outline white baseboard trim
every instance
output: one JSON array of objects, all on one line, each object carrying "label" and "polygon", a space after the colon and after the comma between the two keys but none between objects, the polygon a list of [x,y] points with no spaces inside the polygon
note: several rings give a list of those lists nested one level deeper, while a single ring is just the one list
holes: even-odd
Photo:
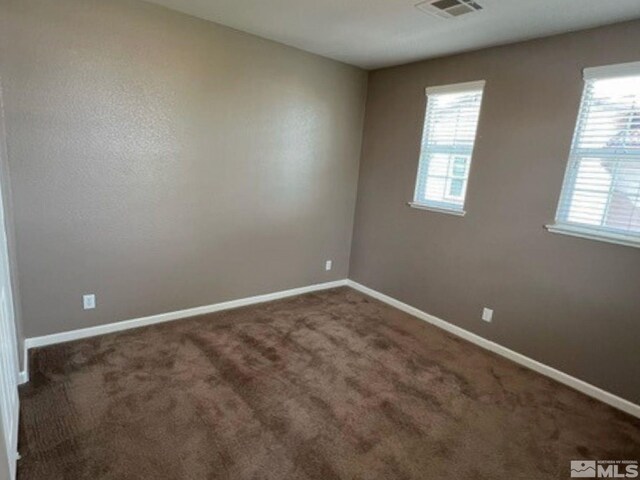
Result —
[{"label": "white baseboard trim", "polygon": [[345,279],[230,301],[145,317],[39,337],[25,339],[23,371],[19,372],[19,383],[23,384],[29,382],[28,365],[28,353],[30,349],[52,345],[136,328],[252,305],[342,286],[348,286],[466,340],[570,387],[640,419],[640,406],[581,380],[452,324],[389,296],[353,281]]},{"label": "white baseboard trim", "polygon": [[222,311],[276,300],[347,285],[347,279],[301,287],[262,295],[250,297],[209,305],[144,317],[60,333],[25,339],[23,371],[19,372],[19,383],[23,384],[29,382],[28,365],[28,351],[33,348],[42,347],[131,329]]},{"label": "white baseboard trim", "polygon": [[18,385],[22,385],[28,383],[29,379],[28,362],[28,349],[26,343],[26,339],[24,339],[22,347],[23,355],[22,370],[18,372]]},{"label": "white baseboard trim", "polygon": [[407,313],[468,341],[508,359],[518,364],[550,378],[635,417],[640,418],[640,406],[588,383],[498,344],[427,313],[398,300],[349,279],[346,283],[350,287]]}]

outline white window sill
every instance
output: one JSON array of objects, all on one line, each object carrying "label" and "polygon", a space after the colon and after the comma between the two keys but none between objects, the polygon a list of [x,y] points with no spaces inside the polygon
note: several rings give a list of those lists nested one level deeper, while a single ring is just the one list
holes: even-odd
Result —
[{"label": "white window sill", "polygon": [[612,233],[608,233],[584,227],[571,225],[557,224],[544,226],[549,232],[554,233],[572,236],[580,238],[610,243],[620,245],[640,248],[640,237],[628,235],[624,235]]},{"label": "white window sill", "polygon": [[466,215],[466,212],[462,210],[458,210],[445,208],[436,207],[422,204],[414,202],[409,202],[406,204],[412,208],[446,214],[457,216],[461,216],[462,217]]}]

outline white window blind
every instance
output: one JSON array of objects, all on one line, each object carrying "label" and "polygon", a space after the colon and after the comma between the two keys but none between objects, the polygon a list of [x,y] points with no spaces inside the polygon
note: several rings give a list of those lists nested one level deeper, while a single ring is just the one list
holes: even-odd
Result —
[{"label": "white window blind", "polygon": [[640,63],[603,67],[585,70],[585,86],[569,160],[556,217],[556,224],[549,227],[552,231],[640,246]]},{"label": "white window blind", "polygon": [[416,186],[412,205],[459,214],[463,212],[466,193],[484,86],[484,81],[427,89],[427,105]]}]

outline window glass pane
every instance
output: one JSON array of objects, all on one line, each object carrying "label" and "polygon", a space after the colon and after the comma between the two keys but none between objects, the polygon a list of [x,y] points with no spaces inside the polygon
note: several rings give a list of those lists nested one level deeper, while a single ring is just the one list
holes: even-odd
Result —
[{"label": "window glass pane", "polygon": [[466,172],[467,158],[461,157],[456,157],[453,164],[452,175],[455,177],[466,177]]},{"label": "window glass pane", "polygon": [[464,184],[464,180],[462,179],[451,179],[450,184],[448,196],[451,197],[458,198],[462,196],[463,192]]}]

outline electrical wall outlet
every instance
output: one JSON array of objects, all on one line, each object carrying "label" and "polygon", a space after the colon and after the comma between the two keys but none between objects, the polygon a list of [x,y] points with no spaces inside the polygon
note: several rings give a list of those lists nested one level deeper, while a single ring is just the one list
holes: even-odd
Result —
[{"label": "electrical wall outlet", "polygon": [[96,307],[96,299],[95,294],[85,294],[87,295],[83,295],[83,306],[84,310],[88,310],[95,309]]},{"label": "electrical wall outlet", "polygon": [[325,264],[325,270],[328,271],[332,270],[332,260],[327,260]]},{"label": "electrical wall outlet", "polygon": [[483,321],[488,322],[492,322],[493,315],[494,311],[493,310],[488,308],[484,308],[483,310],[482,319]]}]

